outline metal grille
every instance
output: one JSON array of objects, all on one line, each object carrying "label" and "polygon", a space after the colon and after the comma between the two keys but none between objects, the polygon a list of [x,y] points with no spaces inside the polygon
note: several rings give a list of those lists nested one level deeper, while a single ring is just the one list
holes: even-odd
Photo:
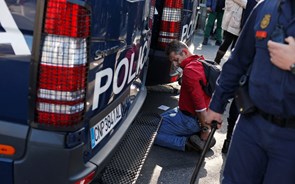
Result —
[{"label": "metal grille", "polygon": [[179,22],[181,19],[181,9],[171,8],[164,8],[162,18],[163,21],[175,22]]},{"label": "metal grille", "polygon": [[136,180],[153,143],[158,129],[161,121],[161,117],[157,114],[144,114],[139,116],[133,123],[130,129],[127,134],[124,138],[117,152],[115,153],[113,158],[104,171],[101,176],[101,177],[91,184],[126,184],[135,183]]},{"label": "metal grille", "polygon": [[159,38],[159,42],[165,43],[169,43],[174,40],[176,39],[170,38]]},{"label": "metal grille", "polygon": [[44,127],[65,128],[70,128],[82,123],[85,107],[85,97],[87,81],[88,62],[88,41],[90,34],[90,17],[91,13],[88,9],[81,5],[70,3],[64,0],[48,0],[46,3],[46,8],[44,20],[45,25],[41,39],[41,60],[39,66],[37,90],[36,110],[35,123]]},{"label": "metal grille", "polygon": [[166,32],[163,31],[159,33],[160,36],[171,37],[178,37],[179,33],[167,32]]},{"label": "metal grille", "polygon": [[41,124],[53,125],[56,127],[62,126],[67,127],[80,123],[81,121],[84,108],[87,68],[87,48],[86,39],[74,38],[64,36],[46,35],[43,36],[44,41],[41,53],[41,62],[39,68],[39,78],[38,85],[36,111],[37,109],[37,122]]},{"label": "metal grille", "polygon": [[66,0],[48,0],[47,3],[47,8],[45,20],[45,32],[49,34],[62,35],[72,37],[87,38],[90,34],[90,11],[83,7],[79,5],[67,2]]}]

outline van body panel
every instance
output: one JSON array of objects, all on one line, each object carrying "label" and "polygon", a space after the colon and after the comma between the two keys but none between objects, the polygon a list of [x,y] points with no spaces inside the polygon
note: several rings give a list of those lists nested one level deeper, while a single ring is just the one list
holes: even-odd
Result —
[{"label": "van body panel", "polygon": [[1,10],[0,19],[0,66],[1,70],[0,75],[0,85],[6,90],[0,90],[0,99],[1,103],[0,112],[0,119],[10,121],[17,123],[27,124],[28,104],[29,77],[32,46],[32,42],[33,36],[36,4],[36,0],[31,0],[20,2],[5,0],[0,0],[0,12]]}]

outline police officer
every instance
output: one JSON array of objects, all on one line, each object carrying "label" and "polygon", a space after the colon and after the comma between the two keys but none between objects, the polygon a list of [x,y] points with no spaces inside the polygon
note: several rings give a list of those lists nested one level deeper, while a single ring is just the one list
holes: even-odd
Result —
[{"label": "police officer", "polygon": [[207,116],[206,123],[216,120],[221,123],[227,100],[234,96],[234,92],[237,88],[240,77],[245,74],[249,66],[252,66],[249,81],[249,95],[257,109],[254,113],[240,115],[231,143],[224,170],[222,184],[275,184],[279,183],[290,184],[295,184],[295,71],[295,9],[293,0],[267,0],[258,4],[249,18],[237,42],[235,49],[228,61],[224,65],[218,84],[211,102]]}]

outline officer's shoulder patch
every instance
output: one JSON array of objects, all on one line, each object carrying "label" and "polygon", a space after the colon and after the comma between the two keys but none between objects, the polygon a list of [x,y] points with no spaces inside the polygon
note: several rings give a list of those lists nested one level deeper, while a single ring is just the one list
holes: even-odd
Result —
[{"label": "officer's shoulder patch", "polygon": [[270,14],[265,14],[263,18],[260,23],[260,27],[263,29],[264,29],[268,26],[270,22],[271,16]]}]

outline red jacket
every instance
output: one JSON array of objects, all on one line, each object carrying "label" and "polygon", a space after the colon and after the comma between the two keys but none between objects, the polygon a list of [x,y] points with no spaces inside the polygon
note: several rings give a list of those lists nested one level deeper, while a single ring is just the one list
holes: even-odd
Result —
[{"label": "red jacket", "polygon": [[198,62],[199,59],[204,59],[203,56],[194,55],[187,58],[181,62],[180,66],[183,70],[182,82],[181,87],[179,101],[179,108],[180,110],[189,112],[190,114],[195,116],[196,115],[196,111],[202,111],[208,108],[209,103],[210,101],[210,97],[206,95],[201,86],[200,81],[203,81],[204,84],[208,83],[207,82],[205,75],[203,66],[201,62]]}]

